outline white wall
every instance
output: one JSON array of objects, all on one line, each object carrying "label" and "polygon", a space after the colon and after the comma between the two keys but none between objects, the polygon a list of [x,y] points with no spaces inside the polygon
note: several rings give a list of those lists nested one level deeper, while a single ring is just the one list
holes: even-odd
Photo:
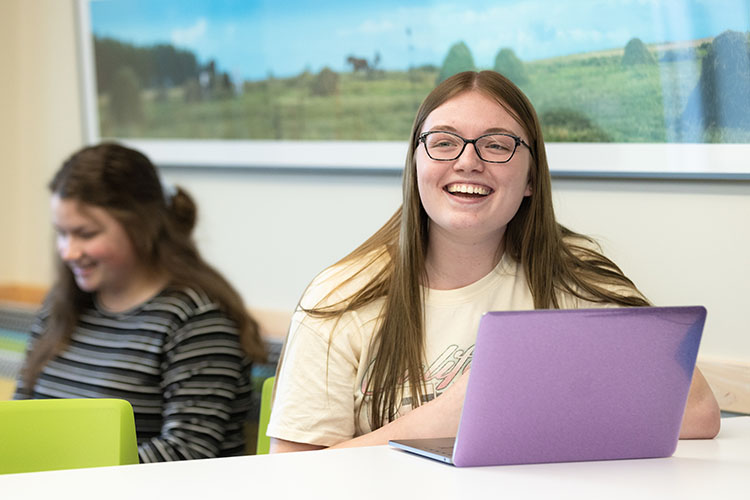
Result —
[{"label": "white wall", "polygon": [[557,214],[560,221],[578,231],[597,237],[609,255],[656,305],[705,305],[709,311],[702,346],[702,353],[710,356],[750,360],[750,317],[747,313],[750,299],[750,182],[737,182],[574,180],[555,180],[553,184]]},{"label": "white wall", "polygon": [[0,251],[0,282],[43,283],[49,281],[52,265],[46,185],[62,159],[80,145],[82,140],[74,20],[73,2],[49,0],[40,1],[4,0],[0,4],[0,114],[0,150],[2,157],[0,168],[0,229],[3,236]]},{"label": "white wall", "polygon": [[[2,155],[0,166],[0,234],[4,235],[4,244],[0,245],[0,278],[10,277],[18,257],[17,246],[6,244],[12,237],[18,237],[19,233],[13,211],[19,203],[14,187],[20,184],[19,176],[21,169],[16,167],[20,164],[17,147],[18,137],[16,123],[19,118],[19,108],[18,102],[20,78],[8,78],[6,74],[0,81],[0,108],[3,112],[0,116],[0,151]],[[20,55],[18,45],[17,29],[13,23],[19,15],[17,5],[10,3],[0,3],[0,67],[18,71]]]},{"label": "white wall", "polygon": [[280,174],[247,170],[237,171],[181,170],[163,169],[165,178],[188,189],[198,201],[200,212],[196,238],[207,260],[217,265],[238,287],[249,305],[255,307],[293,310],[299,296],[314,275],[352,250],[385,222],[400,205],[400,178],[396,176],[329,175],[288,173]]},{"label": "white wall", "polygon": [[[656,304],[705,304],[710,311],[701,356],[750,361],[750,316],[747,312],[750,288],[750,182],[657,181],[556,179],[553,184],[559,220],[573,229],[599,237],[608,253]],[[201,218],[196,235],[205,256],[229,276],[252,307],[291,310],[307,282],[320,270],[345,254],[381,225],[400,203],[400,179],[394,176],[265,172],[248,170],[165,169],[165,177],[190,189],[200,204]],[[0,114],[0,146],[4,161],[0,175],[0,218],[5,244],[0,246],[0,281],[47,285],[52,278],[48,258],[51,251],[45,184],[62,159],[82,144],[72,0],[5,0],[0,3],[0,67],[14,69],[10,83],[0,77],[0,109],[11,111]]]}]

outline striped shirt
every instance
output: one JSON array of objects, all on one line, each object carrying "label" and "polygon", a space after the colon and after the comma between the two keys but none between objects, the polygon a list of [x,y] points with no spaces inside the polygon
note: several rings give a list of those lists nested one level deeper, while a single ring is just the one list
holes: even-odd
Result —
[{"label": "striped shirt", "polygon": [[[111,313],[95,304],[83,312],[68,347],[44,366],[33,390],[27,390],[20,380],[15,398],[118,398],[127,400],[133,405],[140,462],[153,462],[215,457],[242,454],[245,448],[243,429],[250,403],[250,363],[243,354],[236,325],[214,302],[197,290],[168,288],[151,299],[127,312]],[[43,333],[48,312],[44,308],[32,328],[32,344]]]}]

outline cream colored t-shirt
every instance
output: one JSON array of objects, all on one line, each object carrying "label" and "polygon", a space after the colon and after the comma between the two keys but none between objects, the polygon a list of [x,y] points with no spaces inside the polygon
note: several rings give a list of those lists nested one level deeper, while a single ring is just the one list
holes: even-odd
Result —
[{"label": "cream colored t-shirt", "polygon": [[[372,431],[369,419],[371,398],[363,392],[371,364],[369,349],[383,304],[382,299],[357,311],[344,314],[339,320],[312,317],[299,310],[293,316],[276,387],[275,399],[267,434],[272,437],[318,445],[329,446]],[[451,290],[425,289],[425,379],[428,400],[441,395],[471,363],[480,317],[487,311],[534,309],[533,300],[522,267],[505,255],[490,273],[478,281],[463,288]],[[328,269],[316,278],[306,292],[301,302],[305,308],[313,307],[340,283],[352,275],[353,266]],[[371,266],[367,273],[356,277],[334,296],[327,299],[334,302],[346,297],[363,286],[379,267]],[[595,307],[596,305],[571,297],[561,297],[561,308]],[[404,398],[396,416],[402,416],[412,408],[409,387],[405,386],[402,392]]]}]

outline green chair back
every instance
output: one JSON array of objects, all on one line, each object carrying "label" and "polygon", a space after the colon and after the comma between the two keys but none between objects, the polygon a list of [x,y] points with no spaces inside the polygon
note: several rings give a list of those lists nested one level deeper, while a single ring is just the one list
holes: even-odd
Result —
[{"label": "green chair back", "polygon": [[42,399],[29,400],[0,401],[0,474],[94,467],[138,463],[138,457],[133,410],[129,402],[117,399]]},{"label": "green chair back", "polygon": [[269,377],[263,382],[261,393],[261,399],[259,420],[257,441],[256,454],[260,455],[269,453],[270,444],[270,440],[266,433],[267,427],[269,422],[273,397],[273,392],[275,377]]}]

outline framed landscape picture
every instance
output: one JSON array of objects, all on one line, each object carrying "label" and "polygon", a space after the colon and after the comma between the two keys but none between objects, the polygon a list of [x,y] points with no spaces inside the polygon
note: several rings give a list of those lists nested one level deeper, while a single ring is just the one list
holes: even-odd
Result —
[{"label": "framed landscape picture", "polygon": [[750,179],[750,0],[721,1],[695,0],[471,1],[467,2],[419,1],[348,2],[201,0],[79,0],[88,141],[113,138],[143,149],[160,165],[244,167],[402,170],[410,128],[420,101],[444,78],[464,70],[497,70],[511,79],[528,95],[540,116],[553,175],[728,178]]}]

